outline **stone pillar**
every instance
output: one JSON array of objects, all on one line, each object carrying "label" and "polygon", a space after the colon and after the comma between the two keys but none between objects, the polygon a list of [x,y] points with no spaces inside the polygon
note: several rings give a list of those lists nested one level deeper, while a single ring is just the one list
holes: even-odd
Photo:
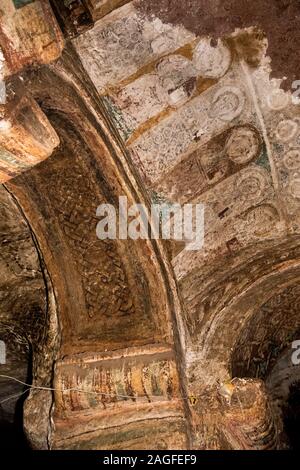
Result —
[{"label": "stone pillar", "polygon": [[22,95],[14,98],[2,107],[2,118],[0,121],[0,183],[4,183],[10,179],[27,170],[50,156],[59,143],[59,138],[41,109],[35,101],[30,95]]}]

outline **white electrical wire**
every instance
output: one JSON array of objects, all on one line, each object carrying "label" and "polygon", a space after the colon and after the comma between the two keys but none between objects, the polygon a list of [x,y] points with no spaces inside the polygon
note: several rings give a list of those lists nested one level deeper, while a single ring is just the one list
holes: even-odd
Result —
[{"label": "white electrical wire", "polygon": [[[29,388],[20,395],[20,396],[30,389],[34,389],[50,391],[55,391],[64,393],[65,392],[75,391],[81,393],[94,394],[114,398],[118,398],[129,399],[133,400],[141,398],[153,399],[157,399],[159,397],[156,395],[142,395],[137,396],[131,395],[125,395],[94,391],[90,391],[77,388],[62,389],[49,387],[40,386],[32,385],[26,383],[14,377],[9,376],[0,374],[0,378],[3,378],[15,381]],[[194,395],[193,397],[189,397],[175,398],[175,400],[182,401],[189,400],[192,398],[196,398]],[[14,398],[16,395],[9,397],[4,400],[0,402],[0,404],[4,402]]]}]

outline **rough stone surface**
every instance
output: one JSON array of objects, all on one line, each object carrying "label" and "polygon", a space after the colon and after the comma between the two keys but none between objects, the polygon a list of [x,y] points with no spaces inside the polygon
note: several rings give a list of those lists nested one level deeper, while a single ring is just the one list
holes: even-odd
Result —
[{"label": "rough stone surface", "polygon": [[6,62],[5,71],[6,75],[20,71],[24,66],[42,63],[48,63],[58,58],[63,48],[64,41],[48,1],[37,1],[29,2],[21,8],[16,8],[12,0],[2,0],[0,11],[0,44],[3,51]]},{"label": "rough stone surface", "polygon": [[[39,137],[51,156],[10,181],[3,190],[4,261],[0,266],[4,281],[0,316],[17,330],[32,315],[23,307],[36,298],[35,314],[46,309],[47,321],[42,322],[45,339],[34,352],[34,382],[54,386],[55,393],[32,392],[25,402],[24,424],[30,444],[37,448],[72,449],[269,449],[293,447],[298,434],[291,430],[291,417],[296,407],[299,370],[287,364],[292,342],[299,336],[300,222],[300,108],[290,91],[297,72],[298,55],[290,46],[299,44],[298,2],[251,2],[205,2],[112,2],[98,15],[95,2],[51,2],[68,39],[64,52],[56,62],[22,70],[24,97],[28,92],[60,144],[51,146],[38,125],[23,115],[28,127],[21,137],[29,154],[40,151]],[[203,203],[205,208],[204,247],[190,252],[188,240],[98,240],[96,236],[96,207],[101,203],[118,204],[118,197],[126,195],[131,203]],[[18,227],[29,236],[13,251],[16,228],[10,215],[14,203],[19,210]],[[34,263],[39,290],[31,291],[32,278],[24,270],[28,263]],[[18,372],[24,374],[28,358],[24,347]],[[21,293],[12,311],[13,285]],[[28,328],[34,332],[33,345],[39,337],[30,321]],[[20,77],[9,80],[13,91]],[[16,143],[16,155],[21,161],[22,153]],[[280,79],[287,75],[283,90]]]}]

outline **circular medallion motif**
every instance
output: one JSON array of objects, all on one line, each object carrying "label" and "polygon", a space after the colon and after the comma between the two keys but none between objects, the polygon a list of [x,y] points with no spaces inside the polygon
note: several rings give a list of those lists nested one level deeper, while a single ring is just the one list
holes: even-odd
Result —
[{"label": "circular medallion motif", "polygon": [[285,154],[283,161],[285,167],[289,170],[296,170],[300,168],[300,149],[292,149]]},{"label": "circular medallion motif", "polygon": [[248,126],[240,126],[235,128],[234,128],[229,137],[226,144],[226,153],[230,160],[239,165],[246,164],[259,156],[261,144],[260,138],[258,133],[255,129]]},{"label": "circular medallion motif", "polygon": [[209,78],[219,78],[225,75],[230,66],[231,62],[231,53],[227,46],[219,39],[216,46],[214,47],[210,38],[204,38],[199,41],[194,51],[193,58],[193,62],[197,70],[202,77]]},{"label": "circular medallion motif", "polygon": [[258,170],[253,168],[249,168],[239,174],[236,180],[236,184],[237,192],[240,196],[242,198],[246,200],[255,200],[259,199],[262,195],[266,187],[266,179],[264,174]]},{"label": "circular medallion motif", "polygon": [[277,90],[273,90],[267,98],[268,106],[273,110],[279,110],[283,109],[288,105],[289,101],[289,95],[286,93],[281,89],[275,89]]},{"label": "circular medallion motif", "polygon": [[300,178],[294,178],[289,185],[289,191],[292,196],[297,199],[300,199]]},{"label": "circular medallion motif", "polygon": [[276,129],[276,135],[277,139],[283,142],[287,142],[294,138],[298,130],[298,125],[295,121],[288,119],[286,120],[282,120],[278,125]]},{"label": "circular medallion motif", "polygon": [[213,99],[211,104],[210,113],[209,113],[212,118],[219,118],[225,121],[230,121],[240,115],[243,109],[245,103],[245,99],[244,95],[241,90],[235,87],[227,86],[221,88],[215,95]]}]

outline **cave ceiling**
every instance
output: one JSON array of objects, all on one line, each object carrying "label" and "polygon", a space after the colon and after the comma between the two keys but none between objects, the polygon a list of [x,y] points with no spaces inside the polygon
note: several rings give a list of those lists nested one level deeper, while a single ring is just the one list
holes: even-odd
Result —
[{"label": "cave ceiling", "polygon": [[[10,344],[5,374],[26,380],[26,361],[32,360],[32,385],[50,390],[32,389],[24,404],[24,429],[32,447],[39,449],[269,449],[288,447],[281,410],[288,404],[288,387],[300,377],[299,369],[286,364],[291,342],[300,338],[300,104],[299,89],[300,6],[297,0],[258,1],[255,9],[250,1],[151,1],[147,0],[25,1],[0,0],[0,72],[2,100],[0,106],[0,339]],[[149,240],[98,240],[96,234],[98,204],[118,204],[119,195],[147,207],[159,201],[166,204],[203,204],[205,209],[204,246],[197,251],[189,250],[189,241]],[[1,398],[10,391],[9,381],[2,379]]]}]

